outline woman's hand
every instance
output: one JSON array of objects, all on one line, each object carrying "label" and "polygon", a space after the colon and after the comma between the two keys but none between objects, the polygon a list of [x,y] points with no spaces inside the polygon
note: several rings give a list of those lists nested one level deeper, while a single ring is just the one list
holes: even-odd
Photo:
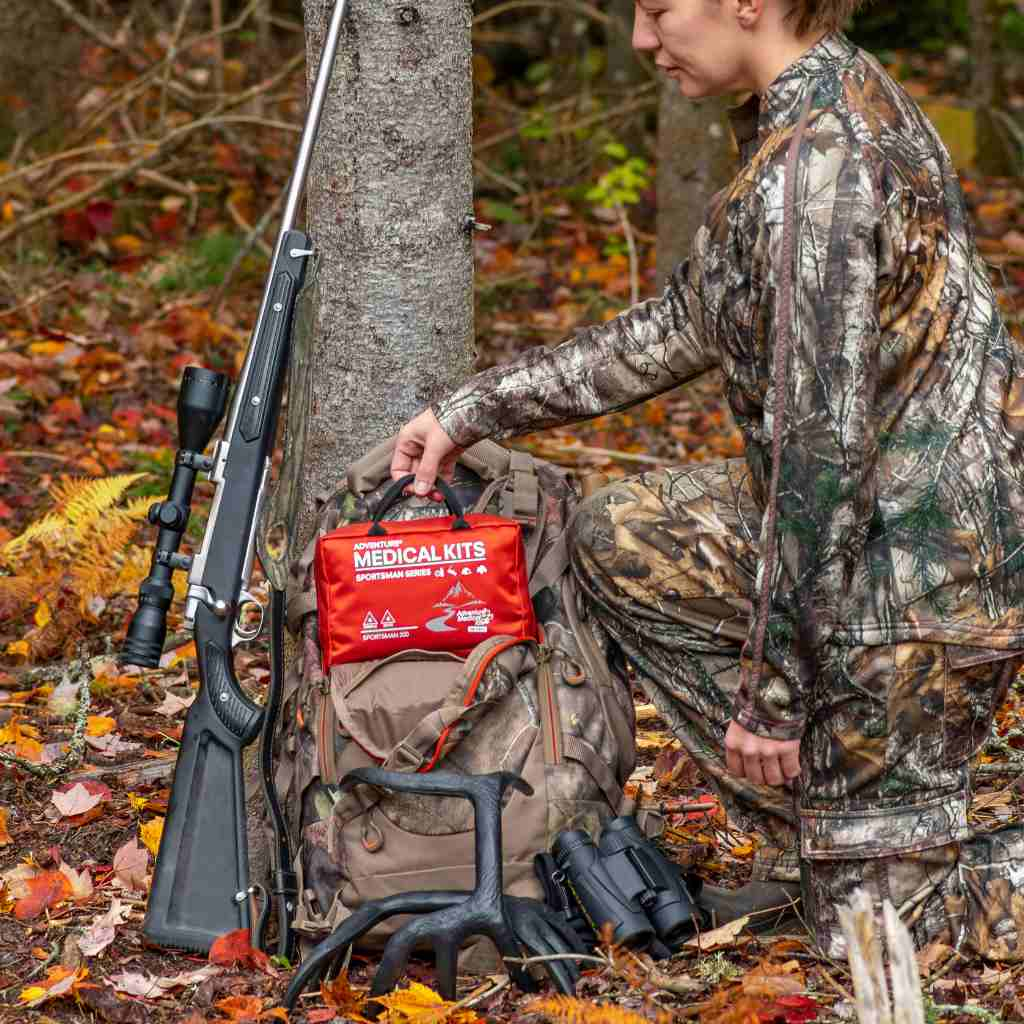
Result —
[{"label": "woman's hand", "polygon": [[754,783],[782,787],[800,774],[800,740],[781,741],[764,738],[750,732],[733,720],[729,726],[725,738],[726,760],[729,771],[741,778],[745,778]]},{"label": "woman's hand", "polygon": [[410,473],[415,473],[414,493],[421,496],[430,495],[433,500],[442,500],[441,494],[433,489],[439,476],[447,482],[451,482],[457,457],[464,449],[458,447],[444,430],[432,411],[428,408],[406,424],[398,434],[390,471],[392,479],[398,479]]}]

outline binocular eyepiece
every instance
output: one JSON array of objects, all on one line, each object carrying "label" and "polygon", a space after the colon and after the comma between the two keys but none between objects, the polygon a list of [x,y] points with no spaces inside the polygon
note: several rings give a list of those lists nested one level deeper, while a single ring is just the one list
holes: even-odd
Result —
[{"label": "binocular eyepiece", "polygon": [[174,596],[172,576],[174,570],[191,568],[191,558],[176,553],[191,513],[191,502],[197,471],[212,469],[212,461],[202,455],[227,408],[229,381],[226,375],[190,365],[184,371],[177,404],[180,449],[177,454],[168,499],[150,506],[148,520],[160,528],[152,559],[150,573],[140,586],[138,607],[131,621],[120,657],[121,662],[155,668],[159,663],[167,628],[166,617]]},{"label": "binocular eyepiece", "polygon": [[670,948],[684,940],[703,922],[704,914],[696,905],[677,866],[667,859],[641,832],[633,816],[620,816],[606,823],[596,846],[586,831],[572,830],[560,833],[552,847],[553,861],[598,935],[608,922],[614,926],[612,942],[644,950],[656,940]]}]

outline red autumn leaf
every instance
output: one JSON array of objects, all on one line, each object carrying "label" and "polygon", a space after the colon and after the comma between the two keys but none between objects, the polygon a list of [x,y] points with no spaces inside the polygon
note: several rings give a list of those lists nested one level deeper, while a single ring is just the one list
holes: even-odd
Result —
[{"label": "red autumn leaf", "polygon": [[218,169],[234,175],[244,175],[245,169],[240,161],[237,147],[224,143],[216,143],[213,147],[214,162]]},{"label": "red autumn leaf", "polygon": [[31,920],[38,916],[45,910],[70,897],[72,893],[70,880],[61,871],[46,871],[27,880],[26,884],[30,893],[17,901],[14,908],[14,916],[21,921]]},{"label": "red autumn leaf", "polygon": [[57,399],[51,403],[47,411],[47,416],[52,416],[65,423],[70,422],[81,424],[84,418],[84,414],[79,398],[65,396]]},{"label": "red autumn leaf", "polygon": [[209,953],[209,962],[224,966],[249,967],[273,974],[273,969],[270,965],[268,956],[260,950],[253,948],[250,943],[250,935],[248,929],[237,929],[218,937],[211,946]]},{"label": "red autumn leaf", "polygon": [[153,216],[150,220],[150,228],[154,235],[163,240],[173,240],[179,228],[179,216],[177,211],[168,211]]},{"label": "red autumn leaf", "polygon": [[306,1017],[309,1024],[321,1024],[335,1019],[337,1015],[334,1009],[330,1008],[318,1008],[306,1010]]},{"label": "red autumn leaf", "polygon": [[820,1008],[819,1004],[814,1000],[808,997],[799,995],[779,996],[775,1002],[776,1007],[782,1011],[781,1018],[784,1024],[808,1024],[817,1020]]},{"label": "red autumn leaf", "polygon": [[59,218],[59,235],[60,241],[70,245],[86,246],[94,240],[97,233],[83,210],[70,210],[62,213]]},{"label": "red autumn leaf", "polygon": [[10,518],[13,514],[13,509],[0,498],[0,519],[5,519]]},{"label": "red autumn leaf", "polygon": [[137,406],[123,406],[113,411],[111,417],[115,425],[125,428],[135,428],[140,424],[143,418],[143,411]]},{"label": "red autumn leaf", "polygon": [[109,801],[112,797],[112,792],[108,786],[97,780],[81,780],[74,782],[68,782],[56,787],[54,791],[60,793],[65,793],[69,792],[76,786],[81,786],[89,793],[100,797],[102,801]]},{"label": "red autumn leaf", "polygon": [[258,1021],[262,1012],[262,1001],[259,997],[253,996],[235,995],[218,1000],[214,1005],[232,1021]]},{"label": "red autumn leaf", "polygon": [[97,200],[88,204],[85,213],[89,222],[98,234],[109,234],[114,228],[114,205],[108,200]]}]

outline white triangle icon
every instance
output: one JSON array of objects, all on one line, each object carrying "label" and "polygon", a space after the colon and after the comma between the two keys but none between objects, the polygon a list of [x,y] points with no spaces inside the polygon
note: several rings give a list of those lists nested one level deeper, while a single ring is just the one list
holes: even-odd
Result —
[{"label": "white triangle icon", "polygon": [[395,625],[395,619],[390,611],[391,610],[386,610],[381,619],[382,626],[389,628]]},{"label": "white triangle icon", "polygon": [[372,612],[368,612],[363,622],[363,629],[373,629],[377,627],[378,623]]}]

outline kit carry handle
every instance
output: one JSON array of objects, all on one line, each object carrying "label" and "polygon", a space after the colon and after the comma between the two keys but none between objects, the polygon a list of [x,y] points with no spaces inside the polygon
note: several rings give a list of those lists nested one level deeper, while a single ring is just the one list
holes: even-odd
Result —
[{"label": "kit carry handle", "polygon": [[[382,496],[374,513],[368,536],[383,536],[388,534],[381,524],[381,520],[385,514],[402,496],[404,489],[416,480],[415,475],[409,474],[394,481]],[[464,512],[458,499],[451,487],[443,480],[439,478],[435,481],[435,486],[441,493],[449,510],[455,518],[452,530],[462,530],[471,529],[470,524],[464,519]]]}]

